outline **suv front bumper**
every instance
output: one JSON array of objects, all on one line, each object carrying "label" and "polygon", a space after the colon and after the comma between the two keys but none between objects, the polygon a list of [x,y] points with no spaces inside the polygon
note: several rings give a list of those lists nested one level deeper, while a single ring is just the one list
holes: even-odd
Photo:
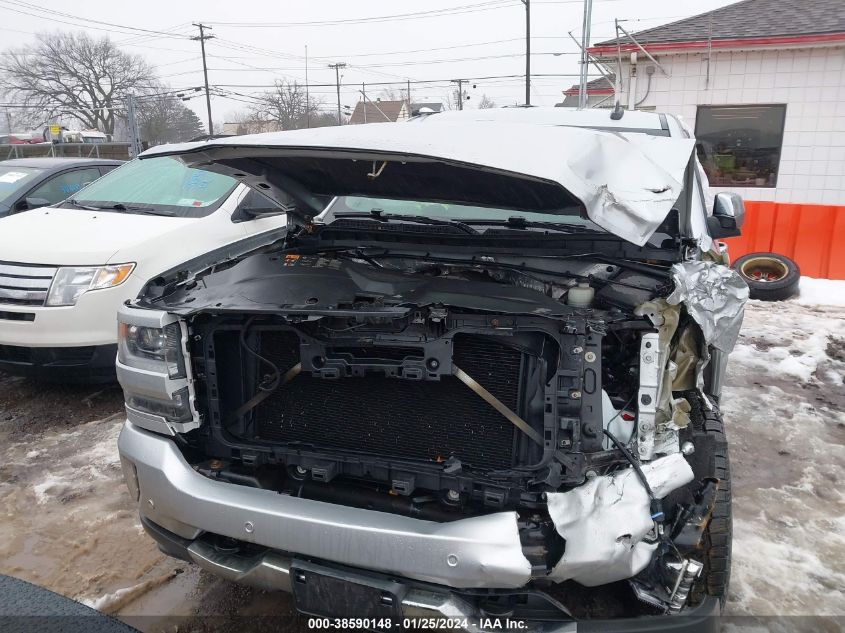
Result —
[{"label": "suv front bumper", "polygon": [[50,380],[57,380],[70,382],[85,381],[113,381],[115,377],[115,361],[117,349],[116,344],[79,347],[26,347],[0,344],[0,370],[10,374]]}]

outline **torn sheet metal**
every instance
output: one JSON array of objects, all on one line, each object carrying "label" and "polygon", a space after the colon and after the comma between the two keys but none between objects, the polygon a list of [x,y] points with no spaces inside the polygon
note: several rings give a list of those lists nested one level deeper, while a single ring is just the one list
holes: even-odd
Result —
[{"label": "torn sheet metal", "polygon": [[748,299],[748,286],[738,273],[723,265],[702,261],[692,261],[673,265],[671,271],[675,289],[667,299],[668,304],[677,305],[683,303],[690,315],[700,327],[706,343],[724,352],[729,352],[733,349],[739,334],[744,314],[744,306]]},{"label": "torn sheet metal", "polygon": [[[558,532],[566,541],[565,552],[548,577],[559,582],[571,579],[585,586],[596,586],[632,577],[647,566],[658,544],[645,539],[654,531],[655,525],[650,515],[650,498],[632,467],[611,475],[595,477],[583,485],[565,493],[551,493],[547,495],[549,513]],[[642,470],[656,497],[663,498],[672,491],[692,481],[693,473],[683,454],[677,453],[641,466]]]},{"label": "torn sheet metal", "polygon": [[[390,176],[412,169],[388,170],[378,179],[349,180],[349,168],[344,160],[385,161],[407,165],[436,162],[497,174],[499,187],[480,190],[468,180],[450,179],[447,188],[427,191],[430,200],[452,200],[495,208],[509,183],[522,182],[555,184],[582,202],[590,219],[601,227],[642,247],[669,213],[682,192],[684,172],[694,147],[694,139],[628,134],[548,124],[548,118],[565,114],[550,112],[540,125],[535,121],[537,114],[527,110],[511,122],[475,121],[436,123],[437,117],[428,117],[412,125],[385,125],[379,124],[318,128],[215,139],[211,141],[159,146],[142,153],[141,159],[173,155],[192,167],[228,172],[246,182],[263,182],[262,193],[287,205],[290,191],[272,189],[266,181],[270,176],[282,176],[292,182],[307,182],[308,174],[319,168],[321,195],[374,195],[401,198],[408,185],[403,179],[392,181]],[[275,167],[272,160],[307,154],[312,160]],[[560,209],[540,209],[551,214]]]},{"label": "torn sheet metal", "polygon": [[601,227],[638,245],[644,245],[661,223],[682,193],[684,173],[695,142],[690,139],[674,139],[637,134],[618,135],[628,142],[622,143],[597,135],[584,139],[583,144],[569,149],[571,156],[567,162],[574,175],[581,180],[580,186],[569,189],[585,203],[588,217]]}]

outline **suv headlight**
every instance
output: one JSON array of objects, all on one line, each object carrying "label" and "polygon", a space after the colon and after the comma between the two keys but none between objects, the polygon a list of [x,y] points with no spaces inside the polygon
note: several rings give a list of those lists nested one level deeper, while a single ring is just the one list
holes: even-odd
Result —
[{"label": "suv headlight", "polygon": [[129,277],[135,266],[134,262],[129,264],[112,265],[93,267],[62,267],[58,269],[50,287],[45,306],[72,306],[76,304],[79,297],[87,291],[114,287],[123,283]]},{"label": "suv headlight", "polygon": [[130,324],[120,322],[118,333],[118,360],[126,366],[158,373],[165,373],[172,379],[182,378],[186,377],[185,368],[185,362],[181,347],[181,329],[178,323],[172,323],[162,328],[149,327]]}]

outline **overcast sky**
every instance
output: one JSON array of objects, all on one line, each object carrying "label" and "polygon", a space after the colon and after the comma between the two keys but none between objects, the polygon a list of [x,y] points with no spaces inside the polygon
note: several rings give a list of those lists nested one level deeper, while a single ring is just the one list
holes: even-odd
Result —
[{"label": "overcast sky", "polygon": [[[249,97],[280,78],[304,82],[306,73],[305,51],[308,47],[308,77],[310,84],[334,84],[334,71],[326,66],[335,61],[349,64],[342,72],[343,88],[340,102],[354,108],[362,81],[368,84],[367,95],[375,98],[384,87],[375,83],[396,82],[393,87],[405,89],[404,81],[439,80],[433,83],[411,83],[412,101],[445,101],[450,90],[448,79],[470,79],[468,107],[474,107],[486,93],[498,106],[524,102],[524,77],[484,79],[525,73],[525,10],[521,0],[428,0],[418,3],[371,0],[313,0],[309,2],[146,0],[135,2],[108,0],[26,0],[0,0],[0,41],[3,49],[25,45],[39,32],[59,30],[86,30],[95,35],[108,35],[123,48],[144,56],[172,88],[189,88],[203,85],[199,42],[187,39],[199,31],[191,23],[202,22],[210,25],[216,38],[206,42],[210,84],[230,92],[231,98],[213,97],[213,121],[224,122],[235,112],[248,108]],[[578,49],[567,32],[571,31],[580,39],[583,0],[532,0],[532,76],[532,104],[551,105],[561,100],[561,91],[578,81]],[[614,37],[613,18],[624,19],[627,30],[641,30],[732,3],[727,0],[593,0],[591,43]],[[311,93],[325,102],[327,108],[337,107],[334,87],[313,87]],[[205,100],[199,95],[186,103],[206,121]]]}]

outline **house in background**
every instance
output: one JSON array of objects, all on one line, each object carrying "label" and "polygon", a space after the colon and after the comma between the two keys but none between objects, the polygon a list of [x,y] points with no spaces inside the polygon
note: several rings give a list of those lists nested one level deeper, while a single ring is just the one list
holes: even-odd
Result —
[{"label": "house in background", "polygon": [[349,124],[357,124],[383,122],[394,122],[407,120],[411,116],[407,101],[403,100],[379,100],[373,101],[369,100],[358,102],[349,120]]},{"label": "house in background", "polygon": [[[611,74],[606,77],[601,77],[592,80],[587,83],[587,107],[610,108],[614,107],[614,87],[615,75]],[[561,103],[556,104],[556,107],[578,107],[579,101],[579,84],[575,84],[568,89],[563,91],[564,99]]]},{"label": "house in background", "polygon": [[604,41],[589,48],[590,53],[612,68],[621,68],[623,106],[668,112],[681,115],[695,131],[698,155],[709,177],[712,190],[734,190],[746,200],[746,221],[742,237],[728,240],[733,258],[749,252],[774,251],[794,258],[807,276],[845,279],[845,151],[845,7],[842,0],[747,0],[703,14],[631,35],[659,63],[655,65],[629,37],[621,38],[621,65],[617,61],[617,40]]},{"label": "house in background", "polygon": [[412,116],[418,115],[421,110],[429,110],[434,113],[438,113],[444,111],[444,104],[441,102],[420,102],[416,103],[413,103],[411,107]]}]

